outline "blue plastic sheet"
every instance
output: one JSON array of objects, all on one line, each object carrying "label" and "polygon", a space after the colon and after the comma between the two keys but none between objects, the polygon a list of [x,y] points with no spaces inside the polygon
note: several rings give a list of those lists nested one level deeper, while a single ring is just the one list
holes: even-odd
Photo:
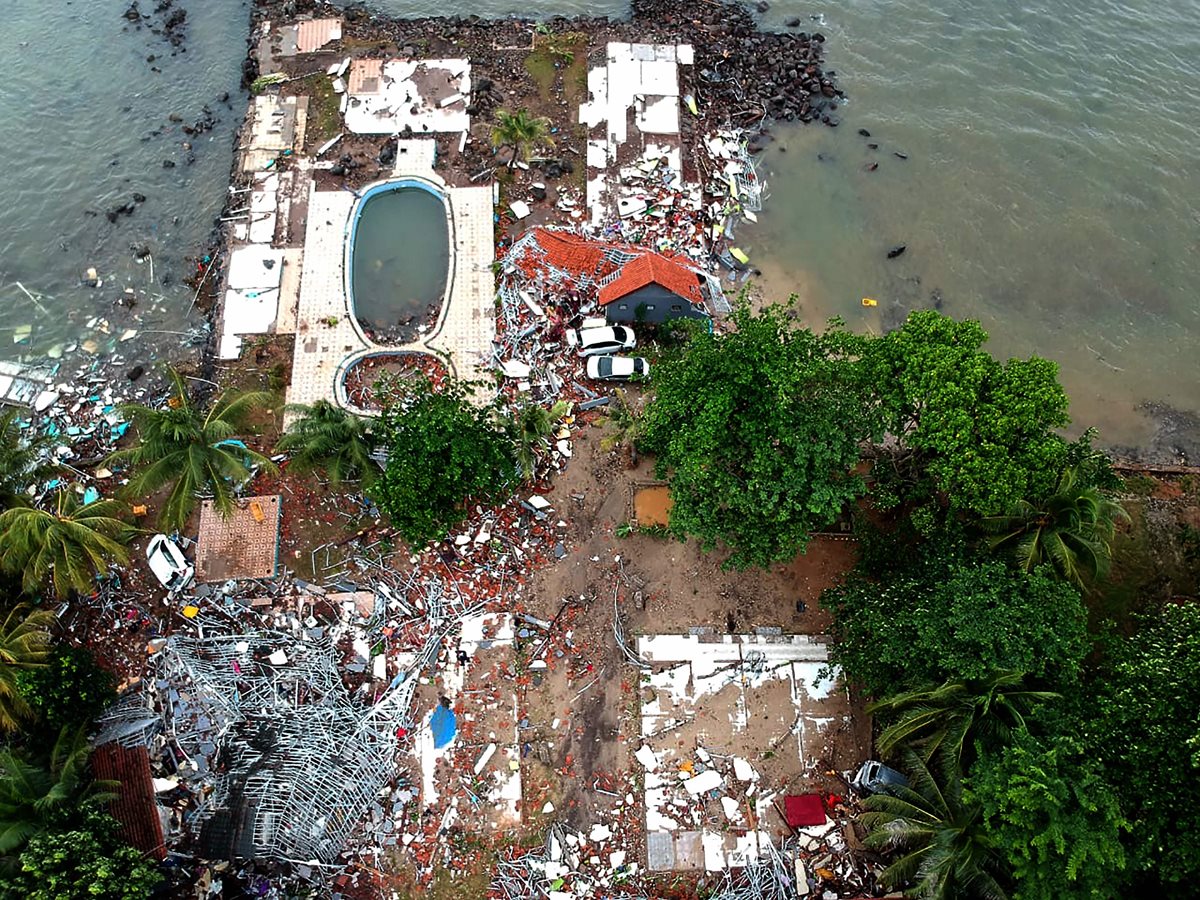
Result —
[{"label": "blue plastic sheet", "polygon": [[443,705],[439,704],[433,714],[430,724],[434,739],[435,749],[439,749],[449,744],[456,735],[456,716],[452,710]]}]

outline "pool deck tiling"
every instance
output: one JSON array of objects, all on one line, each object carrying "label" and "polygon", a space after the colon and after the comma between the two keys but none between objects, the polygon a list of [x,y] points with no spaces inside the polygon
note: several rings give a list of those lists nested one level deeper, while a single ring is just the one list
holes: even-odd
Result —
[{"label": "pool deck tiling", "polygon": [[[317,191],[314,186],[310,191],[301,281],[296,316],[293,367],[287,403],[309,405],[321,399],[345,404],[341,381],[345,369],[364,356],[381,352],[426,352],[447,359],[451,371],[461,380],[479,381],[488,377],[495,333],[492,214],[492,191],[490,187],[448,187],[431,168],[434,142],[427,140],[400,141],[396,177],[423,179],[436,185],[447,197],[451,213],[452,269],[446,295],[435,327],[415,341],[402,345],[378,345],[366,338],[353,315],[346,289],[346,242],[358,196],[348,191]],[[477,399],[482,403],[491,398],[480,392]]]}]

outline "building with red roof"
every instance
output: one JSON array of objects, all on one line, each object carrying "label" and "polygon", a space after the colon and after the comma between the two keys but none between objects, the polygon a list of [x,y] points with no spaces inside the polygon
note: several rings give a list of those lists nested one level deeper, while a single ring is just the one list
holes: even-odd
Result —
[{"label": "building with red roof", "polygon": [[708,318],[729,311],[718,282],[683,255],[670,255],[623,243],[596,241],[574,233],[546,228],[534,228],[515,244],[506,261],[509,274],[519,271],[524,282],[540,284],[546,291],[565,290],[591,295],[610,322],[641,322],[660,323],[673,318]]}]

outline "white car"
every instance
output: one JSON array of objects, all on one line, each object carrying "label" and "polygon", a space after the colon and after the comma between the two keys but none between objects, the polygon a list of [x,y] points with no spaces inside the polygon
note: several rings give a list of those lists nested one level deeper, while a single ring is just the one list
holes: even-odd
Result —
[{"label": "white car", "polygon": [[649,377],[650,369],[649,363],[642,357],[622,357],[607,355],[589,357],[586,364],[586,373],[588,378],[598,380],[613,380],[626,381],[634,378],[645,379]]},{"label": "white car", "polygon": [[577,330],[568,330],[566,334],[567,343],[571,347],[576,348],[579,355],[588,357],[600,354],[616,353],[636,347],[636,340],[633,330],[624,326],[606,326],[602,327],[588,327]]},{"label": "white car", "polygon": [[180,547],[165,534],[157,534],[152,537],[146,549],[146,558],[151,571],[163,586],[173,593],[186,588],[194,578],[194,567],[188,563]]}]

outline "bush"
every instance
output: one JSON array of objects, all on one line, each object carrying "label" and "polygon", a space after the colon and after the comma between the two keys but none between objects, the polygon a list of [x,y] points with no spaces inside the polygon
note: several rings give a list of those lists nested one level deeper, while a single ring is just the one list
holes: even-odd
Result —
[{"label": "bush", "polygon": [[36,711],[46,733],[57,734],[63,727],[72,728],[92,721],[117,698],[111,673],[97,664],[93,655],[85,649],[59,645],[54,650],[45,667],[21,670],[16,676],[19,691],[28,704]]}]

